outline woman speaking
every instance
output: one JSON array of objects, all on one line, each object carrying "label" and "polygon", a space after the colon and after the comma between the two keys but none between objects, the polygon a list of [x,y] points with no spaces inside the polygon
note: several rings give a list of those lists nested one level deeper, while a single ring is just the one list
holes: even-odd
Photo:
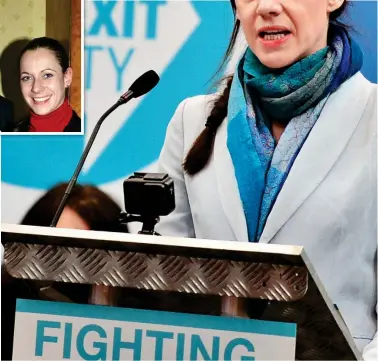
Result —
[{"label": "woman speaking", "polygon": [[67,95],[69,86],[71,85],[73,73],[72,69],[69,65],[69,59],[64,48],[58,41],[45,37],[33,39],[23,50],[20,59],[20,80],[21,90],[25,101],[30,109],[30,114],[19,122],[16,127],[15,131],[20,132],[81,132],[81,120],[69,104]]},{"label": "woman speaking", "polygon": [[377,250],[377,180],[376,157],[377,87],[364,78],[361,72],[363,57],[361,50],[339,19],[350,4],[345,0],[231,0],[235,16],[235,26],[225,60],[229,58],[241,27],[248,44],[234,71],[220,94],[188,98],[180,104],[168,127],[165,141],[159,160],[159,171],[170,175],[175,182],[176,210],[157,227],[158,232],[165,235],[303,246],[333,302],[337,305],[357,345],[367,358],[376,358],[376,346],[372,340],[377,330],[375,308],[377,300],[376,264]]}]

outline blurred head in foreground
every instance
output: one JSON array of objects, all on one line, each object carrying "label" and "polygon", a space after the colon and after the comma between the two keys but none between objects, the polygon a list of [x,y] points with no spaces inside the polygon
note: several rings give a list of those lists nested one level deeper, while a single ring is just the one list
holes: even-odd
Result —
[{"label": "blurred head in foreground", "polygon": [[[68,228],[88,230],[117,232],[121,230],[118,221],[121,209],[112,198],[94,186],[88,185],[76,185],[73,189],[57,225],[58,228]],[[21,223],[24,225],[45,226],[49,226],[52,220],[67,187],[67,183],[63,183],[55,186],[45,193],[29,210],[24,217]]]}]

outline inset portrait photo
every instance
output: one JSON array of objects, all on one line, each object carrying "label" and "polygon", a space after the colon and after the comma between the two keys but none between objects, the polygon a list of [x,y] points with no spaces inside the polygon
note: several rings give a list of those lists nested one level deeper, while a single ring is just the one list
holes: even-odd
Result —
[{"label": "inset portrait photo", "polygon": [[82,11],[82,0],[26,0],[10,1],[4,0],[0,5],[1,32],[0,41],[0,133],[14,134],[83,134],[82,99],[82,43],[81,25]]}]

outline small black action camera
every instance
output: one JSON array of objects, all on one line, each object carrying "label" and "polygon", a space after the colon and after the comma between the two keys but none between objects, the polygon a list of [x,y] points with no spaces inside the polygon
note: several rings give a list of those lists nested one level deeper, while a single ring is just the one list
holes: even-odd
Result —
[{"label": "small black action camera", "polygon": [[175,200],[173,180],[166,174],[158,173],[144,173],[136,172],[131,176],[125,180],[123,184],[125,209],[128,214],[133,215],[139,215],[143,218],[147,218],[165,216],[171,213],[175,208]]}]

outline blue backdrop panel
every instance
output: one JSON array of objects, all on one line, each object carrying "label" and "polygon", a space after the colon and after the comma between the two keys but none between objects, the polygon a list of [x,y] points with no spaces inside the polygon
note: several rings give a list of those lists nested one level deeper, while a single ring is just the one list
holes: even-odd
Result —
[{"label": "blue backdrop panel", "polygon": [[[197,15],[199,20],[194,30],[181,46],[178,52],[161,73],[161,81],[157,88],[142,100],[101,152],[88,171],[81,177],[81,181],[101,185],[126,177],[132,172],[141,169],[154,162],[157,158],[164,139],[166,127],[178,103],[186,97],[207,92],[209,88],[209,80],[216,69],[227,45],[232,26],[232,16],[228,1],[191,1],[190,4]],[[84,136],[3,136],[1,157],[2,165],[2,182],[27,188],[46,189],[58,182],[69,179],[75,167],[84,146]],[[365,54],[363,72],[370,81],[377,82],[377,1],[354,1],[350,13],[350,22],[358,32],[357,38],[362,45]],[[94,19],[90,20],[87,33],[87,40],[91,40],[91,44],[96,41],[96,36],[101,36],[102,42],[99,46],[104,46],[104,36],[112,40],[116,35],[112,22],[118,16],[117,12],[107,13],[106,18],[98,11]],[[88,46],[86,52],[86,93],[86,108],[95,107],[104,110],[112,104],[101,104],[101,99],[89,95],[91,89],[102,85],[97,82],[92,82],[91,62],[96,60],[96,56],[101,56],[92,50],[89,59]],[[156,23],[157,17],[146,17],[146,32],[166,26],[166,22]],[[127,23],[134,20],[129,15],[124,17],[122,27],[124,34],[129,31]],[[113,70],[104,69],[103,77],[115,76]],[[100,132],[100,136],[106,136],[106,122]],[[104,6],[108,2],[96,1],[98,7]],[[152,34],[148,41],[154,41]],[[103,29],[93,29],[97,26]],[[132,78],[139,76],[135,73]]]}]

